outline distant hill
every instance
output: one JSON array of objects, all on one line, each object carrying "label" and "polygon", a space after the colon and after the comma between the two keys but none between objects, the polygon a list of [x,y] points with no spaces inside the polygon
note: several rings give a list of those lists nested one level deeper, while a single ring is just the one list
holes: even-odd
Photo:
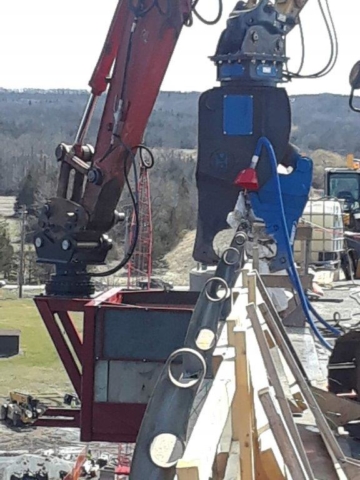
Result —
[{"label": "distant hill", "polygon": [[[0,193],[16,191],[20,181],[32,165],[42,168],[45,172],[55,167],[54,149],[60,141],[72,142],[88,96],[85,91],[58,90],[43,91],[39,90],[12,91],[0,89]],[[350,151],[360,156],[360,116],[350,111],[347,96],[324,94],[321,95],[304,95],[292,97],[293,124],[292,139],[304,152],[308,153],[318,149],[323,149],[344,155]],[[147,144],[152,147],[194,149],[197,144],[197,104],[200,93],[161,92],[148,126],[145,139]],[[94,143],[103,100],[99,104],[89,134],[89,142]]]}]

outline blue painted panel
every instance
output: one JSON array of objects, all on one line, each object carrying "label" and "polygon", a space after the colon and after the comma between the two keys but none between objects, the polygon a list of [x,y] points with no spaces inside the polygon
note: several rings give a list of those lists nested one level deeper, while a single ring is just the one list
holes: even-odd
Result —
[{"label": "blue painted panel", "polygon": [[278,72],[278,70],[276,66],[273,65],[259,64],[256,70],[259,77],[276,77]]},{"label": "blue painted panel", "polygon": [[235,136],[245,136],[252,135],[253,131],[253,97],[249,95],[224,95],[223,122],[223,131],[224,135]]},{"label": "blue painted panel", "polygon": [[235,78],[242,77],[244,73],[245,69],[244,68],[241,64],[224,64],[220,66],[219,71],[220,75],[219,75],[221,80]]}]

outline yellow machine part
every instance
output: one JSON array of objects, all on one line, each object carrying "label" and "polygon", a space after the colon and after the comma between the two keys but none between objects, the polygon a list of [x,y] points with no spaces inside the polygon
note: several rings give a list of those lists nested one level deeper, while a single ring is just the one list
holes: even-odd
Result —
[{"label": "yellow machine part", "polygon": [[353,154],[348,154],[346,158],[347,166],[348,169],[355,170],[359,170],[360,168],[360,162],[357,158],[356,160]]},{"label": "yellow machine part", "polygon": [[344,213],[343,216],[343,222],[344,226],[349,226],[350,222],[350,214],[346,213]]},{"label": "yellow machine part", "polygon": [[[10,404],[11,403],[16,404],[18,413],[20,414],[20,419],[23,424],[28,424],[33,422],[34,420],[33,418],[29,418],[26,412],[27,407],[28,407],[31,396],[27,394],[15,391],[13,391],[9,393]],[[11,418],[11,415],[8,416]]]},{"label": "yellow machine part", "polygon": [[14,391],[12,392],[10,392],[9,397],[11,402],[15,402],[19,404],[27,404],[29,395],[22,393]]}]

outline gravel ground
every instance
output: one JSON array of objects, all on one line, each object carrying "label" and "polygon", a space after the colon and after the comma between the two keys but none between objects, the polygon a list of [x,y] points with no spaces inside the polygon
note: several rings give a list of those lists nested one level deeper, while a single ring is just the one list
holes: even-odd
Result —
[{"label": "gravel ground", "polygon": [[[340,317],[339,328],[345,331],[355,328],[359,325],[360,330],[360,281],[357,280],[352,283],[347,281],[337,282],[331,286],[324,289],[324,299],[334,301],[338,299],[339,303],[333,303],[318,301],[311,302],[320,315],[327,321],[334,326],[334,316]],[[326,371],[328,355],[317,341],[316,343],[319,358],[322,368]],[[335,340],[334,336],[322,330],[330,344],[334,344]]]},{"label": "gravel ground", "polygon": [[[58,474],[61,470],[66,471],[70,471],[78,456],[84,448],[85,444],[82,444],[79,439],[79,431],[75,429],[41,428],[32,427],[16,428],[11,428],[0,422],[0,480],[10,480],[11,473],[20,472],[24,472],[28,467],[32,471],[36,470],[44,465],[48,472],[51,480],[59,480]],[[93,443],[88,445],[94,458],[98,458],[102,454],[107,454],[115,463],[118,453],[118,445],[106,443]]]},{"label": "gravel ground", "polygon": [[5,423],[0,423],[0,480],[9,480],[12,473],[23,473],[28,469],[32,472],[37,471],[43,464],[49,474],[51,479],[58,480],[60,471],[70,471],[77,457],[83,448],[79,441],[78,430],[70,429],[50,429],[30,427],[18,428],[10,428]]},{"label": "gravel ground", "polygon": [[324,299],[338,300],[342,303],[329,303],[318,301],[312,302],[312,304],[321,315],[327,320],[332,320],[335,313],[340,313],[343,324],[349,324],[349,326],[353,326],[360,322],[360,302],[360,281],[357,280],[352,283],[347,281],[334,283],[332,286],[324,288]]}]

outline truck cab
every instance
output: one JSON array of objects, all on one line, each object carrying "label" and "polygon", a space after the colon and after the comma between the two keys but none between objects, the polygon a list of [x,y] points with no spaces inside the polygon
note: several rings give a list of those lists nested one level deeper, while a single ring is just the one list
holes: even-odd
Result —
[{"label": "truck cab", "polygon": [[360,169],[340,168],[327,168],[325,171],[325,192],[326,196],[336,198],[343,203],[344,221],[344,225],[353,231],[360,232]]},{"label": "truck cab", "polygon": [[352,156],[348,156],[348,168],[329,168],[325,169],[325,196],[336,198],[342,203],[343,219],[345,230],[344,235],[347,247],[346,249],[347,253],[343,255],[342,261],[343,269],[348,280],[352,277],[351,270],[356,279],[360,277],[359,261],[360,257],[360,165],[360,161],[354,160]]}]

